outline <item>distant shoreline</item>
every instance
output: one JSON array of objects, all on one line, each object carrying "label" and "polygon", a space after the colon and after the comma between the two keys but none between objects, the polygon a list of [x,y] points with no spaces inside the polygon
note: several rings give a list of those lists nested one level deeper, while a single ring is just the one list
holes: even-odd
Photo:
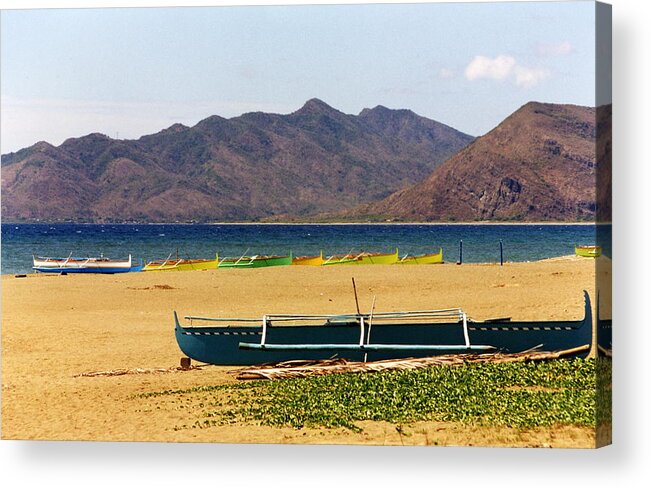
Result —
[{"label": "distant shoreline", "polygon": [[[516,261],[504,261],[505,266],[536,263],[546,262],[581,261],[585,259],[594,259],[581,257],[574,254],[561,255],[534,260]],[[7,279],[18,276],[23,275],[27,278],[46,278],[58,276],[61,273],[44,273],[33,270],[25,273],[4,273],[0,274],[0,279]],[[462,266],[500,266],[499,262],[495,261],[486,261],[482,262],[464,262]],[[446,261],[436,264],[422,264],[416,266],[434,266],[439,267],[456,266],[460,266],[456,261]],[[112,274],[91,273],[68,273],[68,276],[116,276]],[[125,276],[129,275],[134,276],[143,273],[151,274],[153,272],[147,271],[142,272],[124,273],[118,275]],[[360,265],[361,266],[404,266],[397,263],[380,265],[376,264]],[[183,272],[195,273],[206,271],[217,271],[219,268],[207,270],[188,270]],[[279,266],[273,268],[293,269],[291,265]],[[609,259],[605,255],[603,259]],[[314,266],[315,269],[321,266]],[[331,268],[331,266],[326,267]]]},{"label": "distant shoreline", "polygon": [[244,222],[238,223],[220,222],[210,223],[206,225],[227,225],[231,224],[242,225],[330,225],[337,225],[341,226],[350,225],[420,225],[443,226],[480,225],[537,225],[535,226],[544,225],[552,226],[571,225],[596,225],[598,222],[505,222],[478,222],[470,221],[468,222],[326,222],[276,222],[272,223],[260,222]]},{"label": "distant shoreline", "polygon": [[36,224],[51,225],[63,224],[84,225],[200,225],[250,225],[283,226],[290,225],[323,226],[382,225],[416,225],[439,226],[462,226],[466,225],[487,226],[501,225],[522,226],[550,226],[579,225],[583,226],[604,225],[609,225],[613,222],[587,222],[583,221],[579,222],[520,222],[498,221],[493,222],[487,221],[449,222],[207,222],[201,223],[197,222],[193,223],[187,222],[128,222],[112,223],[90,222],[52,222],[42,221],[40,222],[2,222],[2,224],[11,225],[32,225]]}]

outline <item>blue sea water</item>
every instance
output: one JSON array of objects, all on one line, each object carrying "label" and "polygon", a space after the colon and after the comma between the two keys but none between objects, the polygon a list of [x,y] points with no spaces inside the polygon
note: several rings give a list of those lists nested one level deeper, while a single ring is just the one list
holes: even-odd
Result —
[{"label": "blue sea water", "polygon": [[322,249],[325,255],[364,251],[375,252],[392,252],[397,246],[401,255],[437,252],[442,246],[445,262],[456,262],[459,258],[460,241],[463,241],[463,262],[500,262],[500,239],[503,244],[504,261],[528,261],[573,254],[575,245],[594,245],[597,237],[596,225],[518,225],[514,224],[484,225],[462,224],[455,225],[385,224],[210,224],[16,224],[2,223],[1,228],[1,274],[31,273],[32,256],[66,257],[71,254],[80,257],[103,255],[112,258],[125,258],[130,254],[137,260],[163,259],[170,256],[201,258],[211,258],[218,252],[220,257],[260,254],[287,255],[290,251],[295,255],[317,255]]}]

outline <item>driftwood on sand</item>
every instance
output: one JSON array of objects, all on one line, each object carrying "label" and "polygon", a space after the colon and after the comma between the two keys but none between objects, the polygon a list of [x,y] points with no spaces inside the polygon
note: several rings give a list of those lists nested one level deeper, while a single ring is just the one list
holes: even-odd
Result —
[{"label": "driftwood on sand", "polygon": [[[361,373],[397,370],[419,369],[434,366],[459,366],[471,363],[503,363],[523,361],[540,361],[560,358],[588,350],[590,345],[584,345],[576,348],[554,352],[541,352],[534,349],[518,353],[451,354],[420,358],[395,359],[369,362],[355,362],[339,358],[324,360],[295,360],[263,365],[254,366],[228,371],[238,379],[244,380],[251,379],[283,379],[344,373]],[[191,365],[189,361],[182,361],[181,366],[162,368],[123,368],[111,370],[86,372],[75,375],[75,377],[105,377],[127,375],[154,374],[168,373],[201,369],[209,365],[204,364],[196,365]]]},{"label": "driftwood on sand", "polygon": [[540,361],[560,358],[588,350],[591,346],[585,345],[575,348],[554,352],[544,352],[533,350],[510,354],[502,353],[474,354],[452,354],[421,358],[394,359],[370,362],[353,362],[341,358],[317,361],[290,361],[269,365],[248,367],[230,371],[238,379],[244,380],[251,379],[285,379],[343,373],[362,373],[395,370],[410,370],[436,366],[460,366],[471,363],[505,363],[523,361]]},{"label": "driftwood on sand", "polygon": [[103,377],[140,374],[151,374],[168,373],[180,371],[186,371],[192,369],[202,369],[203,366],[199,365],[200,366],[191,366],[185,367],[181,366],[165,368],[161,367],[155,368],[125,368],[103,371],[84,372],[74,376],[76,377]]}]

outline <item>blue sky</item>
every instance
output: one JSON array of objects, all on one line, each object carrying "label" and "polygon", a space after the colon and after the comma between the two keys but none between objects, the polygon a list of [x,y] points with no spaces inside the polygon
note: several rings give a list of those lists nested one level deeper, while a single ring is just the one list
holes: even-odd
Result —
[{"label": "blue sky", "polygon": [[298,109],[309,98],[316,97],[346,113],[356,114],[366,107],[407,108],[473,135],[482,135],[529,100],[594,106],[594,2],[567,2],[463,3],[168,8],[3,10],[1,20],[1,150],[4,154],[43,140],[58,145],[66,139],[98,131],[118,138],[134,138],[158,131],[177,122],[192,125],[212,114],[231,117],[250,111],[289,113]]}]

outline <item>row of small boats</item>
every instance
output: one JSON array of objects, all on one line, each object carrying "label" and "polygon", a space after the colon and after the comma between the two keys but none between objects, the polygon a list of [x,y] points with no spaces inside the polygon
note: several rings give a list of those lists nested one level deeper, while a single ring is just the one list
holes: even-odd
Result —
[{"label": "row of small boats", "polygon": [[108,274],[129,272],[152,271],[177,271],[200,270],[223,268],[256,268],[291,265],[313,266],[380,264],[437,264],[443,262],[443,252],[441,247],[437,253],[418,255],[405,255],[400,257],[397,250],[392,253],[374,253],[366,252],[342,254],[325,257],[322,251],[319,255],[294,257],[291,252],[287,256],[259,255],[220,258],[217,254],[214,259],[188,259],[169,256],[165,259],[138,263],[134,262],[131,255],[125,260],[116,260],[107,258],[103,256],[98,257],[78,258],[71,255],[66,258],[33,257],[33,270],[41,272],[103,273]]},{"label": "row of small boats", "polygon": [[[181,271],[223,268],[256,268],[291,265],[314,266],[377,264],[436,264],[443,263],[443,252],[441,247],[437,253],[399,256],[398,249],[391,253],[376,253],[364,252],[325,256],[321,253],[313,256],[293,256],[291,252],[287,256],[259,255],[220,258],[217,254],[214,259],[191,259],[169,256],[165,259],[138,263],[133,261],[131,255],[125,260],[110,259],[103,256],[82,258],[69,256],[67,258],[33,257],[33,269],[40,272],[59,272],[104,273],[108,274],[145,271]],[[601,246],[575,246],[575,254],[584,257],[599,257],[601,253]]]}]

